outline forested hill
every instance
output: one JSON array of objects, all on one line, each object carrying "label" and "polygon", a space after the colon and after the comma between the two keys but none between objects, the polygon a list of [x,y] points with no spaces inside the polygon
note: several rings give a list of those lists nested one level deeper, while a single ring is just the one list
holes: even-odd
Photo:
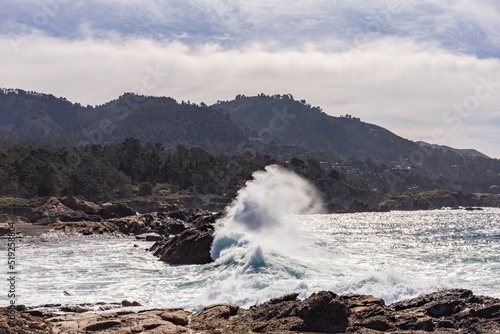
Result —
[{"label": "forested hill", "polygon": [[[5,137],[28,143],[88,144],[110,144],[119,143],[128,137],[134,137],[143,142],[161,143],[167,147],[174,147],[180,143],[188,147],[198,146],[212,152],[241,153],[240,149],[249,139],[257,136],[257,132],[221,111],[211,107],[183,102],[179,103],[171,97],[148,97],[127,93],[117,99],[100,106],[85,106],[49,95],[20,90],[4,89],[0,91],[0,134]],[[272,150],[274,145],[268,145],[267,149]]]},{"label": "forested hill", "polygon": [[237,96],[235,100],[224,102],[219,102],[215,107],[226,111],[234,118],[241,121],[265,135],[271,134],[289,145],[296,145],[303,146],[312,151],[328,152],[334,156],[345,158],[353,157],[363,161],[368,158],[381,161],[397,160],[401,156],[406,156],[419,148],[416,143],[400,137],[389,131],[376,125],[365,123],[358,118],[347,115],[343,117],[336,117],[330,116],[323,112],[320,107],[313,107],[304,100],[296,101],[290,94],[269,96],[262,94],[254,97]]}]

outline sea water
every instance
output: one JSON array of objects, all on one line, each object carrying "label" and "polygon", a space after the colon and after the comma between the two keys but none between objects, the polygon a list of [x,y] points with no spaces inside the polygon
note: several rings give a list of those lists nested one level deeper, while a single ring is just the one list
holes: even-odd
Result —
[{"label": "sea water", "polygon": [[[213,263],[204,265],[170,265],[159,260],[146,250],[152,244],[129,237],[90,237],[46,236],[39,238],[25,238],[17,243],[18,272],[16,284],[18,303],[32,306],[51,303],[66,304],[97,302],[120,302],[125,299],[139,301],[145,308],[166,307],[182,307],[193,311],[216,302],[227,302],[248,306],[289,293],[298,292],[303,299],[315,291],[328,290],[338,293],[362,293],[384,298],[388,303],[443,289],[459,287],[471,289],[477,294],[500,297],[500,209],[486,209],[482,211],[444,210],[405,212],[299,215],[290,216],[282,227],[283,239],[274,234],[275,243],[239,239],[238,243],[227,246]],[[3,284],[4,290],[1,306],[7,306],[7,284]],[[1,240],[0,248],[6,259],[6,240]],[[7,269],[5,264],[4,272],[5,282]]]},{"label": "sea water", "polygon": [[[225,216],[217,222],[215,237],[211,251],[212,263],[204,265],[172,265],[160,261],[147,250],[152,244],[131,237],[92,236],[84,237],[48,235],[37,238],[24,238],[16,243],[16,303],[33,306],[45,304],[70,304],[104,302],[138,301],[146,308],[181,307],[192,311],[214,303],[225,302],[247,307],[296,291],[302,299],[319,290],[329,290],[339,294],[346,293],[370,294],[385,299],[389,303],[448,288],[467,288],[478,294],[500,297],[500,209],[486,209],[482,211],[446,210],[377,213],[321,214],[321,199],[317,191],[305,180],[277,166],[269,166],[263,171],[256,172],[226,211]],[[7,243],[5,239],[0,241],[0,253],[4,254],[4,291],[0,306],[8,305]]]}]

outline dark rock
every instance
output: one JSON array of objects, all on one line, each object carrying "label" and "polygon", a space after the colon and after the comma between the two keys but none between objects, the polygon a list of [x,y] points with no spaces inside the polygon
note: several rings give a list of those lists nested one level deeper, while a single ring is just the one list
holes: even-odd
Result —
[{"label": "dark rock", "polygon": [[266,331],[278,330],[295,330],[315,332],[344,332],[348,325],[348,312],[346,303],[334,293],[326,291],[323,291],[313,294],[308,298],[302,301],[291,298],[296,296],[292,295],[288,298],[271,300],[270,302],[264,303],[250,310],[251,317],[258,322],[266,322]]},{"label": "dark rock", "polygon": [[55,231],[61,231],[67,233],[79,233],[85,235],[112,233],[117,232],[118,228],[113,224],[109,222],[103,222],[81,221],[75,222],[58,222],[52,225]]},{"label": "dark rock", "polygon": [[[170,219],[180,223],[182,225],[172,224],[172,221],[162,222],[163,228],[167,223],[179,228],[182,232],[172,236],[169,239],[158,241],[152,246],[150,250],[163,261],[173,264],[204,264],[212,262],[210,255],[210,251],[214,236],[214,228],[216,220],[221,217],[221,213],[213,213],[198,209],[191,209],[187,210],[178,210],[164,214]],[[164,228],[165,233],[173,229]],[[160,212],[157,216],[160,217]]]},{"label": "dark rock", "polygon": [[[383,300],[370,296],[351,294],[339,296],[331,292],[323,291],[314,294],[304,300],[297,299],[298,294],[291,294],[274,299],[246,310],[232,304],[219,304],[211,305],[192,315],[189,322],[190,313],[180,309],[159,309],[136,312],[122,311],[101,314],[96,313],[53,315],[48,319],[32,316],[36,315],[49,316],[32,309],[25,309],[21,312],[15,310],[17,319],[23,324],[6,333],[24,333],[23,328],[30,327],[30,333],[79,333],[82,329],[89,332],[96,331],[119,333],[177,333],[198,332],[227,334],[256,332],[289,334],[301,332],[332,333],[355,333],[366,334],[383,333],[500,333],[500,299],[473,295],[470,290],[454,289],[434,293],[386,306]],[[1,308],[0,334],[10,311],[6,308]],[[41,330],[31,331],[35,327]]]},{"label": "dark rock", "polygon": [[99,213],[104,219],[119,218],[131,216],[133,216],[137,214],[137,212],[128,205],[124,203],[106,203],[102,205],[102,209]]},{"label": "dark rock", "polygon": [[77,199],[76,197],[72,196],[67,196],[59,199],[62,204],[71,209],[77,211],[82,211],[87,214],[90,215],[99,215],[100,211],[101,211],[101,207],[91,202],[90,202],[83,200]]},{"label": "dark rock", "polygon": [[68,207],[62,203],[59,199],[55,197],[50,197],[46,202],[41,205],[33,208],[32,216],[28,218],[34,223],[41,219],[46,218],[50,218],[59,220],[64,222],[85,221],[100,221],[102,217],[89,215],[82,211],[78,210],[74,210]]},{"label": "dark rock", "polygon": [[164,237],[160,235],[151,235],[151,234],[146,236],[145,241],[159,241],[164,239]]},{"label": "dark rock", "polygon": [[107,320],[109,321],[104,321],[91,324],[85,327],[85,330],[90,331],[99,331],[108,329],[113,327],[118,326],[121,324],[121,321],[113,320]]},{"label": "dark rock", "polygon": [[166,241],[159,241],[154,244],[151,249],[154,253],[155,256],[159,256],[161,260],[173,264],[204,264],[212,262],[210,255],[211,244],[212,244],[214,237],[214,233],[213,229],[199,230],[195,228],[191,228],[173,237]]},{"label": "dark rock", "polygon": [[78,305],[74,305],[76,306],[65,306],[60,308],[60,311],[64,312],[73,313],[81,313],[88,312],[89,310]]},{"label": "dark rock", "polygon": [[317,184],[318,189],[330,200],[327,204],[327,209],[331,212],[354,212],[377,211],[379,208],[379,201],[377,193],[373,191],[357,189],[351,187],[340,181],[324,180]]},{"label": "dark rock", "polygon": [[433,317],[443,317],[450,316],[460,311],[462,303],[458,300],[455,300],[443,303],[437,302],[430,306],[428,306],[425,313],[430,316]]},{"label": "dark rock", "polygon": [[131,302],[127,300],[123,300],[121,303],[122,306],[125,307],[137,307],[142,306],[142,304],[136,301]]},{"label": "dark rock", "polygon": [[500,303],[496,304],[475,310],[475,316],[481,318],[490,319],[495,317],[499,317],[500,319]]}]

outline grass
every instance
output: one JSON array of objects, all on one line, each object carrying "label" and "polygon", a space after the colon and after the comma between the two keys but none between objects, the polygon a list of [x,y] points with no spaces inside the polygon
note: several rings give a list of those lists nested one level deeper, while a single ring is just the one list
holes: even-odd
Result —
[{"label": "grass", "polygon": [[457,191],[453,191],[438,189],[430,191],[414,192],[409,192],[411,191],[404,192],[397,194],[400,196],[421,197],[429,199],[446,198],[455,198],[461,195],[461,192]]}]

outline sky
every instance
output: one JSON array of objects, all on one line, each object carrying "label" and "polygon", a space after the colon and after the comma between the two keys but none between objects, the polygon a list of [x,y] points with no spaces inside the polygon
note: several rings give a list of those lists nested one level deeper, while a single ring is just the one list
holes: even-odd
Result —
[{"label": "sky", "polygon": [[405,138],[466,149],[473,148],[495,158],[500,158],[500,10],[498,0],[405,0],[340,1],[312,0],[285,1],[279,0],[190,0],[180,1],[158,0],[141,1],[131,0],[2,0],[0,11],[0,87],[24,89],[66,97],[69,101],[95,105],[102,104],[127,92],[158,96],[169,96],[179,100],[211,104],[219,100],[231,100],[238,94],[291,94],[297,99],[303,99],[333,116],[350,114],[364,121],[382,126]]}]

